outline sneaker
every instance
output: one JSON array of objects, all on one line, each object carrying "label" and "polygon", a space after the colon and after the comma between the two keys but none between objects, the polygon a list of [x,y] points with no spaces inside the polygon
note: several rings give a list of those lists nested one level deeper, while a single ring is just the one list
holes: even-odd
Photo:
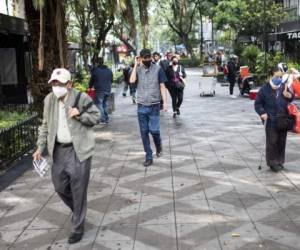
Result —
[{"label": "sneaker", "polygon": [[100,121],[100,125],[105,125],[109,123],[109,121]]},{"label": "sneaker", "polygon": [[153,160],[147,160],[142,164],[146,167],[148,167],[153,164]]},{"label": "sneaker", "polygon": [[163,151],[161,146],[159,147],[158,147],[156,151],[156,155],[157,157],[161,157],[162,155],[162,151]]},{"label": "sneaker", "polygon": [[279,165],[272,165],[274,166],[270,166],[270,168],[272,171],[277,173],[278,172],[282,169],[281,168]]},{"label": "sneaker", "polygon": [[178,107],[177,111],[177,115],[180,115],[180,111]]},{"label": "sneaker", "polygon": [[238,98],[234,95],[230,95],[230,98],[234,99]]},{"label": "sneaker", "polygon": [[134,105],[135,103],[136,105],[136,101],[135,98],[132,99]]},{"label": "sneaker", "polygon": [[74,244],[78,242],[82,239],[83,233],[71,233],[71,234],[68,239],[68,243],[70,244]]},{"label": "sneaker", "polygon": [[177,114],[175,111],[173,114],[173,118],[176,118]]}]

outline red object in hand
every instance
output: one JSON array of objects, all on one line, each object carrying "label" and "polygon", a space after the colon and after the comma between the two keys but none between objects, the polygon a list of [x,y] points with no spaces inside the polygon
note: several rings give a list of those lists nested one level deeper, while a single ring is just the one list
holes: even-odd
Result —
[{"label": "red object in hand", "polygon": [[295,79],[296,80],[293,80],[292,84],[292,88],[295,94],[296,98],[300,98],[300,83],[299,81]]},{"label": "red object in hand", "polygon": [[294,130],[292,130],[296,133],[300,133],[300,111],[299,113],[297,106],[295,104],[292,104],[288,105],[288,113],[289,115],[293,115],[295,119]]},{"label": "red object in hand", "polygon": [[88,88],[87,93],[93,100],[95,100],[96,96],[95,89],[89,89]]},{"label": "red object in hand", "polygon": [[250,90],[249,97],[251,100],[255,100],[258,92],[260,90],[255,89],[254,90]]}]

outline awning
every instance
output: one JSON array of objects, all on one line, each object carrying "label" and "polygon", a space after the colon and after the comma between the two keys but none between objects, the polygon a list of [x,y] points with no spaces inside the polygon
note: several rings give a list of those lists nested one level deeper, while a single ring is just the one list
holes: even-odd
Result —
[{"label": "awning", "polygon": [[271,33],[269,34],[270,40],[286,41],[299,40],[300,40],[300,30],[294,30],[292,31],[285,32]]},{"label": "awning", "polygon": [[27,29],[27,25],[24,19],[14,17],[2,14],[0,14],[0,33],[6,34],[10,34],[25,35],[28,33]]}]

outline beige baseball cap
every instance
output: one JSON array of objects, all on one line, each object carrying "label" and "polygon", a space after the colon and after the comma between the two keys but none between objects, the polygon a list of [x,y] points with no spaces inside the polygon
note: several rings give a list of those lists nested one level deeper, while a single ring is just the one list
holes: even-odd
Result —
[{"label": "beige baseball cap", "polygon": [[51,77],[49,81],[47,82],[50,83],[55,80],[60,82],[62,83],[66,83],[71,80],[71,74],[67,69],[63,68],[58,68],[54,69],[51,75]]}]

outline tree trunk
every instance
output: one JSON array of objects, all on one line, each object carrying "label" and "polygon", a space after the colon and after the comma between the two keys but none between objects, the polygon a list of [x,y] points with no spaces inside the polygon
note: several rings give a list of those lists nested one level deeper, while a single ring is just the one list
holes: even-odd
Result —
[{"label": "tree trunk", "polygon": [[81,37],[81,46],[82,44],[81,48],[83,61],[85,70],[87,71],[85,72],[89,72],[88,61],[88,51],[87,44],[85,40],[85,38]]},{"label": "tree trunk", "polygon": [[142,39],[143,39],[142,43],[144,48],[146,48],[148,43],[149,32],[149,28],[148,11],[148,6],[149,0],[138,0],[139,11],[140,15],[140,19],[142,31],[142,35],[143,35]]},{"label": "tree trunk", "polygon": [[[56,24],[55,19],[57,11],[57,0],[49,0],[45,2],[45,8],[48,10],[44,12],[45,27],[44,54],[44,65],[43,70],[39,71],[38,53],[40,30],[40,11],[35,9],[31,1],[25,1],[25,11],[30,35],[29,38],[29,42],[32,58],[32,79],[29,84],[36,106],[41,110],[44,97],[50,92],[50,87],[48,81],[54,68],[65,66],[61,61],[66,62],[66,54],[67,48],[64,11],[63,11],[60,22]],[[61,31],[57,33],[57,25],[60,23],[61,27]],[[56,37],[59,33],[60,37]]]},{"label": "tree trunk", "polygon": [[191,56],[194,55],[192,47],[189,42],[188,35],[189,34],[182,34],[181,38],[184,45],[189,55],[190,54]]},{"label": "tree trunk", "polygon": [[203,55],[203,46],[204,42],[203,29],[203,25],[202,12],[201,8],[199,8],[200,22],[201,31],[200,34],[200,59],[202,63]]}]

